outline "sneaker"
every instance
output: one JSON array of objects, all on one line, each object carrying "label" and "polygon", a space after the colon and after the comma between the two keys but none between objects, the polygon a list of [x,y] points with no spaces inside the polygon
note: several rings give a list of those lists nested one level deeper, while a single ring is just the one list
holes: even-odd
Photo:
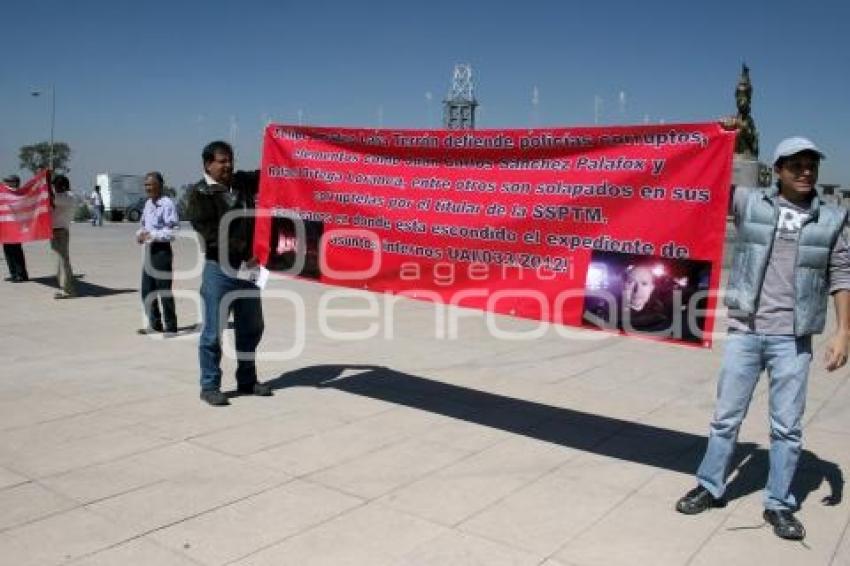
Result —
[{"label": "sneaker", "polygon": [[236,388],[238,392],[243,395],[269,396],[273,395],[272,389],[268,385],[261,383],[257,382],[250,385],[243,386],[241,385]]},{"label": "sneaker", "polygon": [[54,295],[54,299],[58,300],[65,299],[75,298],[76,296],[75,294],[67,293],[63,291],[59,291],[61,292],[56,292]]},{"label": "sneaker", "polygon": [[136,332],[140,335],[149,335],[161,333],[164,331],[161,327],[152,327],[148,326],[148,327],[138,329]]},{"label": "sneaker", "polygon": [[695,515],[714,507],[725,507],[726,503],[722,498],[716,498],[704,487],[700,485],[690,491],[677,501],[676,506],[676,510],[681,513],[689,515]]},{"label": "sneaker", "polygon": [[805,529],[800,521],[788,510],[764,510],[763,517],[766,521],[773,526],[774,533],[779,537],[788,540],[803,540],[805,536]]},{"label": "sneaker", "polygon": [[221,391],[215,390],[209,390],[207,391],[201,391],[200,395],[200,399],[206,402],[212,406],[225,406],[230,404],[227,398]]},{"label": "sneaker", "polygon": [[145,335],[159,333],[163,333],[163,328],[162,323],[157,321],[157,322],[148,325],[147,327],[137,330],[137,333],[141,335]]}]

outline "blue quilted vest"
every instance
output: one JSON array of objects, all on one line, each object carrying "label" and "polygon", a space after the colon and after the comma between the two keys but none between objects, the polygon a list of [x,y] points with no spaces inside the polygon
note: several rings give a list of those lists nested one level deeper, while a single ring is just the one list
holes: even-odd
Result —
[{"label": "blue quilted vest", "polygon": [[[799,234],[794,279],[795,302],[794,307],[794,335],[801,336],[819,333],[824,329],[826,316],[829,285],[828,274],[830,255],[847,217],[847,210],[842,207],[826,203],[816,195],[812,202],[809,219],[803,225]],[[738,234],[734,249],[732,263],[724,302],[729,309],[734,309],[747,316],[755,315],[765,275],[772,250],[779,217],[778,187],[766,192],[754,191],[750,194],[738,226]]]}]

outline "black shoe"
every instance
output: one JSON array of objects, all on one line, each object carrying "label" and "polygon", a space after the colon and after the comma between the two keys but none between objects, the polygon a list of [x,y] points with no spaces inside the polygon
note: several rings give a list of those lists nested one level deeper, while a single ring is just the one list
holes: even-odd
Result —
[{"label": "black shoe", "polygon": [[788,510],[764,510],[763,517],[766,521],[773,526],[774,533],[779,537],[788,540],[803,540],[805,537],[805,529],[800,521]]},{"label": "black shoe", "polygon": [[200,395],[200,399],[206,402],[212,406],[225,406],[230,404],[227,398],[221,391],[215,390],[209,390],[207,391],[201,391]]},{"label": "black shoe", "polygon": [[250,385],[240,386],[236,387],[239,394],[245,395],[268,396],[272,396],[273,394],[271,387],[262,383],[257,382]]},{"label": "black shoe", "polygon": [[725,507],[726,501],[721,498],[716,498],[703,486],[700,485],[690,491],[677,501],[676,506],[676,510],[681,513],[689,515],[695,515],[714,507]]}]

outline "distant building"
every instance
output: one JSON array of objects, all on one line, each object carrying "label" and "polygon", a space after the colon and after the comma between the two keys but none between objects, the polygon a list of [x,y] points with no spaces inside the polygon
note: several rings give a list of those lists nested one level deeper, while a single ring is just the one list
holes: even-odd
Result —
[{"label": "distant building", "polygon": [[478,104],[474,96],[474,88],[471,65],[466,64],[457,64],[454,70],[452,85],[448,96],[444,101],[443,121],[445,129],[475,129],[475,110]]}]

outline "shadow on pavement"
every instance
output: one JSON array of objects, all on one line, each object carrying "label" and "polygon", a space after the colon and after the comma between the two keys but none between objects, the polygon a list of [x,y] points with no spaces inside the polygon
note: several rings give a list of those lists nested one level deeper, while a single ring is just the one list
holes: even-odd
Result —
[{"label": "shadow on pavement", "polygon": [[[118,289],[110,288],[88,282],[83,280],[84,274],[75,274],[77,295],[80,297],[100,297],[130,293],[138,293],[139,289]],[[58,289],[58,282],[56,277],[52,276],[45,276],[41,277],[30,278],[30,281],[53,288]]]},{"label": "shadow on pavement", "polygon": [[[705,436],[499,395],[403,373],[385,367],[362,365],[318,365],[287,372],[267,382],[274,389],[297,387],[332,388],[354,394],[409,407],[604,456],[692,475],[698,466],[706,444]],[[844,480],[840,467],[804,449],[793,489],[800,504],[825,481],[832,493],[821,501],[826,505],[836,505],[842,500]],[[732,466],[733,472],[737,471],[728,488],[727,495],[731,500],[754,492],[763,487],[767,477],[768,450],[752,443],[740,443]],[[710,415],[705,415],[707,429]]]}]

